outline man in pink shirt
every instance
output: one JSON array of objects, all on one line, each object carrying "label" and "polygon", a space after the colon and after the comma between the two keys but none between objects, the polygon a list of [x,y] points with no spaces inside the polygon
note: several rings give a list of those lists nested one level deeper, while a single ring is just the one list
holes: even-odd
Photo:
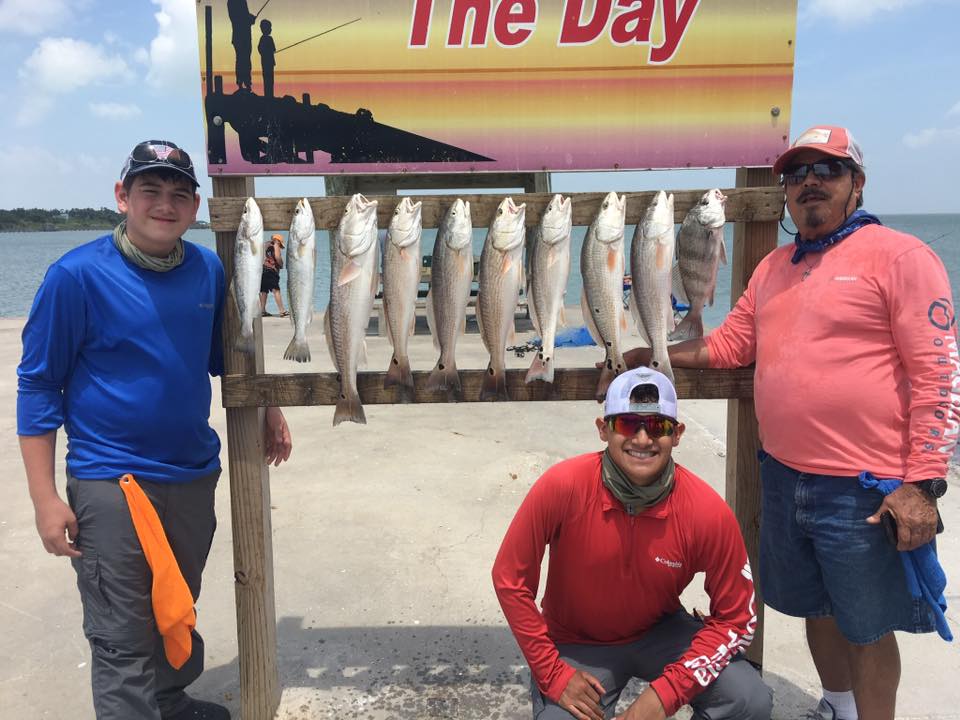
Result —
[{"label": "man in pink shirt", "polygon": [[[820,125],[804,132],[773,165],[785,189],[787,208],[798,230],[794,244],[775,249],[757,266],[744,293],[719,328],[708,336],[670,346],[673,366],[730,368],[755,364],[755,401],[764,458],[761,467],[763,490],[759,578],[764,602],[785,614],[806,618],[808,644],[825,691],[811,718],[835,720],[893,720],[900,673],[899,653],[894,631],[931,632],[935,625],[932,607],[910,595],[898,551],[910,551],[934,540],[938,519],[936,501],[946,490],[944,478],[960,425],[960,362],[951,288],[942,262],[922,240],[883,227],[876,217],[860,210],[865,177],[862,152],[847,129]],[[859,473],[904,481],[887,497],[859,485]],[[641,348],[627,353],[630,366],[648,362],[650,351]]]},{"label": "man in pink shirt", "polygon": [[[551,467],[532,487],[508,529],[493,568],[493,581],[502,609],[531,670],[534,720],[602,720],[613,715],[620,694],[633,676],[651,683],[619,718],[623,720],[662,720],[687,703],[694,708],[694,718],[716,720],[770,720],[771,694],[742,653],[752,641],[756,620],[752,575],[740,531],[730,507],[706,483],[671,459],[685,426],[677,421],[677,397],[669,378],[646,367],[621,374],[608,388],[603,417],[595,422],[607,450],[574,457]],[[710,601],[709,617],[697,619],[681,607],[680,594],[698,572],[703,572]],[[550,559],[541,612],[535,604],[545,546],[550,545]]]}]

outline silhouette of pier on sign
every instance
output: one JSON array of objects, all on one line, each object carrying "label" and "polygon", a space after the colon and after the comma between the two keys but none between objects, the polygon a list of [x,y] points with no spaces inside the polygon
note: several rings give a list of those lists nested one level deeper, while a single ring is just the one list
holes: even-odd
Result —
[{"label": "silhouette of pier on sign", "polygon": [[331,163],[493,162],[493,159],[407,131],[376,122],[370,109],[360,108],[352,113],[335,110],[323,103],[312,104],[309,93],[303,93],[299,100],[289,95],[280,98],[260,96],[243,86],[230,95],[223,92],[223,76],[213,76],[212,7],[205,6],[205,75],[206,85],[205,108],[207,127],[209,165],[227,164],[225,130],[228,123],[238,135],[241,158],[251,164],[313,164],[315,151],[329,153]]}]

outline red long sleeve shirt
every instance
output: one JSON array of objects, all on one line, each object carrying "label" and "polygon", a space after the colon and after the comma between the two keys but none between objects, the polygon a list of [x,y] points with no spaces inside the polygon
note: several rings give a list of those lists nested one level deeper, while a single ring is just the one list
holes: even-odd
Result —
[{"label": "red long sleeve shirt", "polygon": [[[549,698],[557,702],[575,670],[560,658],[556,643],[625,645],[638,639],[665,616],[681,608],[679,596],[697,572],[705,572],[711,615],[694,637],[689,649],[651,683],[669,716],[710,684],[727,664],[752,641],[756,623],[754,588],[743,540],[732,511],[715,491],[688,470],[676,464],[675,487],[665,501],[632,517],[602,483],[600,452],[569,459],[550,468],[532,487],[510,525],[494,563],[492,580],[504,613],[539,688]],[[544,549],[550,544],[548,575],[540,613],[535,604]]]},{"label": "red long sleeve shirt", "polygon": [[790,262],[793,246],[778,247],[758,265],[745,292],[719,328],[705,338],[712,366],[729,368],[756,363],[755,401],[761,439],[765,450],[784,463],[802,472],[853,477],[866,469],[876,475],[914,481],[945,476],[960,426],[960,365],[951,289],[944,266],[934,252],[917,238],[877,225],[868,225],[821,253],[806,256],[798,265]]}]

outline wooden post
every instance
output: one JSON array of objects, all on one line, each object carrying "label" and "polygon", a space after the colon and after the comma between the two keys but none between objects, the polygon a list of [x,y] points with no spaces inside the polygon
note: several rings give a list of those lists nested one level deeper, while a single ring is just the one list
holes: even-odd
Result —
[{"label": "wooden post", "polygon": [[[280,689],[278,672],[270,504],[269,471],[264,459],[263,430],[263,407],[226,408],[228,457],[231,500],[242,717],[246,720],[268,720],[274,717],[280,701]],[[251,376],[264,373],[261,320],[255,320],[255,353],[253,357],[234,350],[233,341],[238,335],[238,317],[233,293],[231,288],[227,293],[223,331],[225,374]],[[214,197],[254,197],[254,180],[248,177],[213,177]],[[217,250],[225,269],[228,287],[232,279],[235,231],[216,232]]]},{"label": "wooden post", "polygon": [[525,191],[529,193],[551,193],[551,182],[550,173],[544,172],[530,174],[525,184]]},{"label": "wooden post", "polygon": [[[726,499],[733,509],[741,528],[755,581],[757,625],[754,640],[747,652],[747,658],[758,665],[763,665],[763,606],[756,574],[758,566],[760,506],[760,480],[757,454],[760,444],[753,398],[728,400],[727,422]],[[743,293],[754,269],[764,256],[776,248],[778,223],[774,221],[749,221],[735,224],[731,287],[731,307]],[[736,169],[736,188],[765,187],[773,184],[772,168],[768,167]]]}]

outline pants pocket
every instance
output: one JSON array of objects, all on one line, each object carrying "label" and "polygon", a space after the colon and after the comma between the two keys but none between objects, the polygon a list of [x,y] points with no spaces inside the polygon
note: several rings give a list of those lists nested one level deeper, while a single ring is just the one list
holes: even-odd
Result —
[{"label": "pants pocket", "polygon": [[84,617],[83,624],[85,634],[90,637],[102,626],[103,620],[111,614],[111,607],[103,590],[99,555],[93,550],[88,548],[83,550],[83,555],[72,560],[74,568],[77,573],[78,585],[82,601]]}]

